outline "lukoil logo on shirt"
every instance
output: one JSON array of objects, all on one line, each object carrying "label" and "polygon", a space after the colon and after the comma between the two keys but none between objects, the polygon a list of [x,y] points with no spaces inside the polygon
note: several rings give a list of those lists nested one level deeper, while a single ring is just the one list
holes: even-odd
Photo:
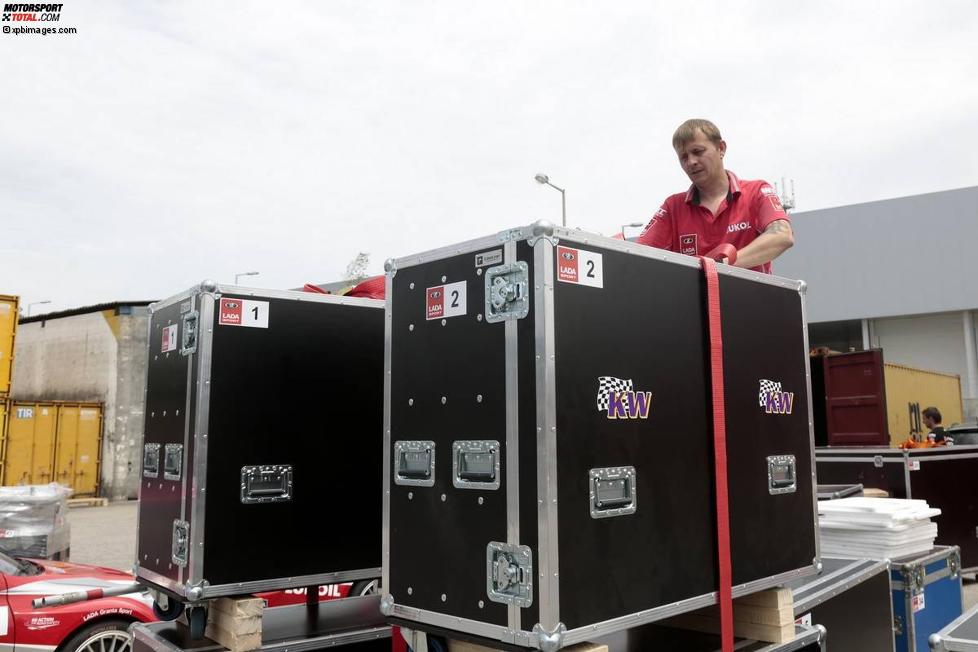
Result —
[{"label": "lukoil logo on shirt", "polygon": [[741,231],[745,230],[749,228],[749,222],[741,222],[740,223],[732,224],[728,226],[728,233],[732,233]]}]

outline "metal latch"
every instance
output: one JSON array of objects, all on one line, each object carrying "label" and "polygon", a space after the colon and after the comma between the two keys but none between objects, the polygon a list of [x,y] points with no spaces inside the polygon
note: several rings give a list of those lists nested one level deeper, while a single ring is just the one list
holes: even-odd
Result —
[{"label": "metal latch", "polygon": [[181,566],[186,566],[188,561],[189,539],[190,526],[188,522],[180,520],[174,520],[173,524],[172,543],[172,554],[171,558],[174,564]]},{"label": "metal latch", "polygon": [[533,573],[532,554],[529,547],[498,542],[490,542],[487,547],[487,595],[491,601],[513,605],[523,608],[531,606],[533,599]]},{"label": "metal latch", "polygon": [[874,467],[877,468],[882,468],[884,463],[882,455],[875,455],[873,459]]},{"label": "metal latch", "polygon": [[492,440],[479,440],[477,441],[454,441],[453,446],[453,484],[456,488],[471,489],[498,489],[500,485],[500,446],[498,441]]},{"label": "metal latch", "polygon": [[240,500],[242,504],[275,503],[291,501],[293,485],[293,469],[291,465],[254,465],[242,467],[241,472]]},{"label": "metal latch", "polygon": [[925,585],[925,578],[926,570],[923,564],[906,565],[903,570],[907,587],[912,595],[923,592]]},{"label": "metal latch", "polygon": [[898,636],[902,636],[904,632],[903,619],[900,615],[894,615],[893,627],[894,633]]},{"label": "metal latch", "polygon": [[166,444],[164,458],[164,478],[167,480],[180,480],[182,474],[183,448],[183,444]]},{"label": "metal latch", "polygon": [[590,469],[589,473],[590,483],[590,509],[591,517],[595,519],[621,516],[635,513],[637,509],[637,497],[636,474],[635,468],[631,466]]},{"label": "metal latch", "polygon": [[797,486],[796,461],[794,455],[767,456],[767,461],[769,494],[774,495],[792,493],[796,492]]},{"label": "metal latch", "polygon": [[157,478],[159,474],[160,458],[160,444],[156,443],[148,443],[144,445],[143,470],[143,476],[149,478]]},{"label": "metal latch", "polygon": [[950,577],[954,579],[958,577],[960,573],[961,564],[960,559],[960,550],[956,550],[948,557],[948,568],[950,573]]},{"label": "metal latch", "polygon": [[199,313],[196,311],[192,311],[182,316],[182,342],[180,351],[181,355],[189,355],[195,353],[197,349],[198,335]]},{"label": "metal latch", "polygon": [[529,304],[528,265],[521,260],[511,264],[496,266],[488,269],[485,274],[485,316],[487,322],[494,323],[508,320],[525,318],[528,313]]}]

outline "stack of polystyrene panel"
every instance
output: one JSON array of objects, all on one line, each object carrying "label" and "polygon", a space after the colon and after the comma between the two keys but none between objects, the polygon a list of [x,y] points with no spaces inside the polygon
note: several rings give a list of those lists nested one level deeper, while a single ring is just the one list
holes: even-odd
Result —
[{"label": "stack of polystyrene panel", "polygon": [[941,513],[939,509],[931,508],[924,500],[915,500],[854,497],[818,503],[819,515],[821,554],[832,557],[888,559],[926,552],[932,549],[937,535],[937,525],[930,520]]}]

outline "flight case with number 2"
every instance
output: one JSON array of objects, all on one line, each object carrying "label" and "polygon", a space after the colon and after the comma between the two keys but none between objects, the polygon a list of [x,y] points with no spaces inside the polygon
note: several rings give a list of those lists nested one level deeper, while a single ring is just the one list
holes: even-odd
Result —
[{"label": "flight case with number 2", "polygon": [[151,306],[143,456],[140,483],[137,578],[156,592],[158,610],[171,614],[170,602],[191,603],[214,597],[379,577],[381,557],[379,471],[376,467],[382,453],[383,301],[297,292],[246,289],[205,282],[198,287]]},{"label": "flight case with number 2", "polygon": [[[387,263],[385,548],[382,608],[392,621],[438,633],[461,631],[480,638],[549,650],[714,603],[718,585],[711,368],[704,275],[696,258],[541,223]],[[718,264],[724,364],[730,530],[734,595],[742,595],[815,571],[818,561],[803,283]]]}]

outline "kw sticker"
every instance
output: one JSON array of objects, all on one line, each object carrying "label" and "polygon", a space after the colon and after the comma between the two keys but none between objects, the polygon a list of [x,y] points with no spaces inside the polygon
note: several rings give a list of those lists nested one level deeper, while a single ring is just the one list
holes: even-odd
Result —
[{"label": "kw sticker", "polygon": [[782,391],[782,386],[781,382],[762,379],[759,382],[759,406],[763,408],[766,414],[791,414],[793,409],[794,393]]},{"label": "kw sticker", "polygon": [[635,391],[633,381],[610,376],[600,376],[598,380],[597,403],[597,410],[606,414],[608,419],[646,419],[650,413],[652,394],[647,391]]},{"label": "kw sticker", "polygon": [[466,314],[466,281],[462,281],[449,284],[426,288],[426,320],[445,318],[449,317],[462,316]]},{"label": "kw sticker", "polygon": [[557,246],[558,281],[600,288],[603,288],[603,261],[602,254],[561,246]]},{"label": "kw sticker", "polygon": [[258,328],[268,328],[269,320],[269,302],[231,298],[221,298],[219,308],[219,324],[229,326],[238,326]]}]

